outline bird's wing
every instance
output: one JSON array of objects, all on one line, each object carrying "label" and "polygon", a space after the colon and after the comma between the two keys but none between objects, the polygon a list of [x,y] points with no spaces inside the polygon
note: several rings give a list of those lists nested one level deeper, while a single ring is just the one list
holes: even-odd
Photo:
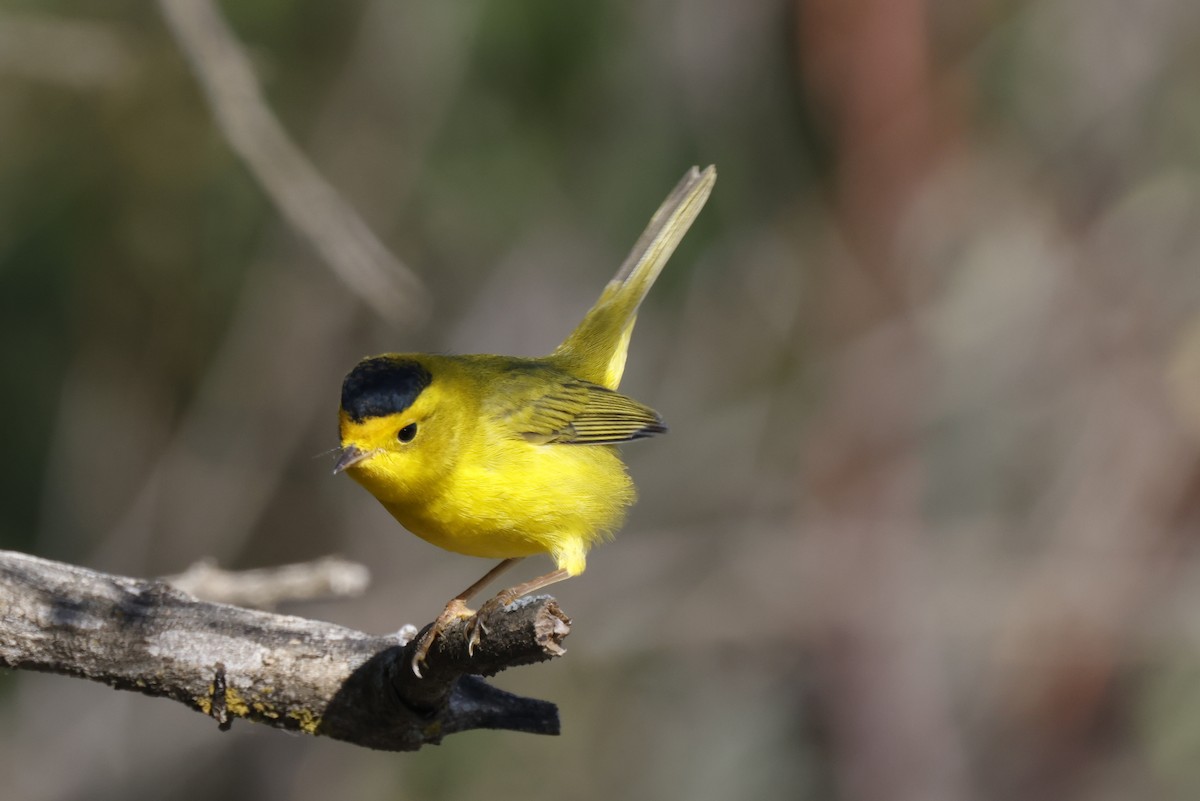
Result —
[{"label": "bird's wing", "polygon": [[512,433],[536,444],[612,444],[639,439],[667,431],[661,417],[652,409],[628,397],[601,386],[570,378],[548,382],[543,378],[536,381],[518,381],[497,396],[504,399],[496,417]]}]

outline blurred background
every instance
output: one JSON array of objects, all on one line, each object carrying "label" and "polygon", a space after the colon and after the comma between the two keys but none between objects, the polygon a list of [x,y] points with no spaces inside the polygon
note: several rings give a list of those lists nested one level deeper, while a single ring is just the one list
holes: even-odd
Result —
[{"label": "blurred background", "polygon": [[[1197,798],[1200,786],[1200,8],[1193,0],[871,0],[322,2],[0,2],[0,442],[0,546],[132,576],[170,575],[205,557],[232,569],[268,566],[338,553],[371,566],[372,585],[360,599],[294,604],[282,610],[378,633],[425,622],[487,566],[409,537],[350,479],[329,476],[341,376],[362,356],[392,349],[545,354],[565,336],[613,273],[662,198],[691,164],[717,164],[720,177],[710,202],[643,308],[622,389],[664,413],[672,433],[625,449],[643,497],[617,541],[593,551],[587,574],[553,589],[575,624],[565,659],[501,675],[498,685],[560,705],[562,737],[472,731],[415,754],[384,754],[238,722],[229,733],[179,705],[46,674],[0,674],[0,769],[6,799],[767,798],[876,800]],[[530,559],[522,579],[549,569]]]}]

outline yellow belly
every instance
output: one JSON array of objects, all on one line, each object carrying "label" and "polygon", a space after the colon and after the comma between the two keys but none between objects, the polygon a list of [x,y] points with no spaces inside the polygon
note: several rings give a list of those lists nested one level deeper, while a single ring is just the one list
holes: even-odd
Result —
[{"label": "yellow belly", "polygon": [[573,576],[583,571],[590,545],[616,531],[635,496],[634,488],[615,449],[608,446],[532,445],[521,442],[453,471],[436,494],[430,493],[424,497],[395,499],[383,505],[410,532],[441,548],[468,555],[490,558],[513,558],[548,553]]}]

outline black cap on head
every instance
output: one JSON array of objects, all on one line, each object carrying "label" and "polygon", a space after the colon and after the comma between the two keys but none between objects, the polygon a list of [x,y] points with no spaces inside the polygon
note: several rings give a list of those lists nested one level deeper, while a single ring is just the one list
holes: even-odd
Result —
[{"label": "black cap on head", "polygon": [[385,356],[378,356],[361,361],[344,379],[341,398],[341,408],[358,424],[369,418],[390,415],[406,410],[432,381],[432,376],[426,368],[416,361]]}]

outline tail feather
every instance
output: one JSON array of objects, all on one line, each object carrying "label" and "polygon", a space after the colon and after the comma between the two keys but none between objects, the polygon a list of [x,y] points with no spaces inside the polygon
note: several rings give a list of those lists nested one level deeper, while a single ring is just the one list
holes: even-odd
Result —
[{"label": "tail feather", "polygon": [[562,362],[578,377],[614,389],[618,386],[624,367],[629,342],[639,306],[670,257],[706,202],[716,179],[715,166],[702,170],[692,167],[655,213],[618,272],[605,288],[600,298],[573,333],[559,346],[552,358]]}]

